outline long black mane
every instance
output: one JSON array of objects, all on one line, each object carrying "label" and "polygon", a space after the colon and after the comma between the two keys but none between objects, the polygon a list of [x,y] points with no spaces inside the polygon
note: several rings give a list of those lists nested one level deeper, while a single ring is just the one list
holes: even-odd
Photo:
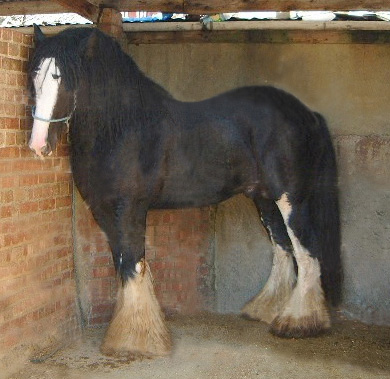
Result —
[{"label": "long black mane", "polygon": [[[53,57],[60,71],[66,91],[76,94],[76,103],[75,122],[87,125],[94,126],[98,137],[107,141],[113,143],[122,135],[124,127],[135,126],[153,122],[153,118],[158,117],[152,106],[154,94],[170,97],[169,93],[142,73],[130,56],[124,53],[117,41],[96,29],[90,28],[77,28],[66,30],[51,38],[47,38],[43,44],[39,44],[29,66],[29,86],[31,94],[35,96],[32,80],[43,58]],[[81,88],[84,93],[79,93]]]}]

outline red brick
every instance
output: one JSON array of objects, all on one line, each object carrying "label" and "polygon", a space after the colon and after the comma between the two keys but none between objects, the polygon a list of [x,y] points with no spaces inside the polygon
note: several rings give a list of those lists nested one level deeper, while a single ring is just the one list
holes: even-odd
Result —
[{"label": "red brick", "polygon": [[19,177],[19,182],[20,186],[29,186],[38,184],[39,180],[39,178],[38,174],[37,174],[33,173],[35,174],[23,175]]},{"label": "red brick", "polygon": [[60,172],[62,173],[56,173],[55,178],[56,176],[56,181],[59,182],[66,182],[71,180],[71,175],[70,173],[66,173]]},{"label": "red brick", "polygon": [[0,158],[16,158],[20,156],[20,148],[18,147],[0,147]]},{"label": "red brick", "polygon": [[16,133],[14,132],[7,132],[5,136],[5,141],[6,145],[16,145]]},{"label": "red brick", "polygon": [[47,199],[45,200],[39,201],[39,210],[45,210],[54,209],[55,207],[55,199]]},{"label": "red brick", "polygon": [[30,49],[28,47],[20,45],[20,57],[23,59],[29,59],[29,53]]},{"label": "red brick", "polygon": [[96,266],[106,266],[110,264],[111,264],[111,262],[110,257],[106,256],[98,256],[93,258],[93,265]]},{"label": "red brick", "polygon": [[8,53],[8,43],[3,41],[0,41],[0,54],[5,55],[9,54]]},{"label": "red brick", "polygon": [[39,208],[39,204],[36,202],[27,202],[20,205],[20,213],[23,214],[35,212],[37,212]]},{"label": "red brick", "polygon": [[5,72],[6,71],[0,70],[0,84],[4,85],[5,83],[6,85],[7,79],[7,73]]},{"label": "red brick", "polygon": [[53,183],[55,180],[55,174],[51,172],[48,172],[44,173],[39,173],[38,176],[38,181],[40,184],[47,183]]},{"label": "red brick", "polygon": [[4,206],[0,206],[0,217],[3,218],[13,217],[13,216],[17,215],[17,211],[15,206],[13,205],[6,205]]},{"label": "red brick", "polygon": [[95,278],[110,277],[114,275],[115,273],[114,267],[96,267],[92,270],[93,274],[94,279]]},{"label": "red brick", "polygon": [[[27,75],[22,73],[16,73],[16,82],[17,86],[22,87],[26,87],[27,85]],[[32,122],[29,122],[30,125],[32,125]],[[26,96],[26,93],[24,93],[24,96]],[[27,102],[27,99],[24,101]],[[21,53],[24,54],[24,52]]]},{"label": "red brick", "polygon": [[20,49],[18,44],[13,43],[9,43],[8,46],[8,55],[14,57],[19,57],[20,53]]},{"label": "red brick", "polygon": [[22,42],[23,44],[23,34],[15,31],[13,31],[12,40],[14,42],[18,44],[19,46]]},{"label": "red brick", "polygon": [[[2,111],[5,116],[13,117],[17,116],[16,107],[16,105],[15,104],[5,103],[0,105],[2,106]],[[12,85],[13,77],[11,74],[8,74],[7,79],[7,84]]]},{"label": "red brick", "polygon": [[33,43],[33,36],[31,35],[24,34],[23,37],[23,44],[26,45],[31,46]]},{"label": "red brick", "polygon": [[3,29],[2,32],[1,39],[5,41],[12,41],[12,35],[13,35],[11,30],[7,29]]},{"label": "red brick", "polygon": [[22,66],[22,62],[19,60],[13,58],[3,57],[1,61],[2,63],[1,67],[5,70],[12,71],[20,71]]},{"label": "red brick", "polygon": [[13,130],[19,129],[19,120],[16,118],[9,118],[4,117],[0,118],[0,128],[3,129],[15,129]]},{"label": "red brick", "polygon": [[55,199],[56,205],[55,203],[56,208],[67,207],[71,206],[71,198],[68,196],[64,197],[62,197]]}]

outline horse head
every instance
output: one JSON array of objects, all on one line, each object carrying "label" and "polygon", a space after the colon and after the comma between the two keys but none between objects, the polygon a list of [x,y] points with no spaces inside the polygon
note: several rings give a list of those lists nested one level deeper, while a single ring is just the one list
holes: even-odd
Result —
[{"label": "horse head", "polygon": [[[28,145],[32,151],[41,158],[50,155],[54,149],[63,132],[69,129],[69,123],[72,117],[76,107],[76,91],[75,84],[77,81],[75,77],[75,69],[71,75],[65,70],[63,60],[70,62],[61,55],[61,47],[53,43],[50,38],[45,37],[39,27],[34,24],[34,30],[36,47],[36,51],[30,65],[29,75],[30,87],[30,92],[35,102],[35,106],[32,108],[33,126],[31,137]],[[76,54],[74,59],[77,60]]]}]

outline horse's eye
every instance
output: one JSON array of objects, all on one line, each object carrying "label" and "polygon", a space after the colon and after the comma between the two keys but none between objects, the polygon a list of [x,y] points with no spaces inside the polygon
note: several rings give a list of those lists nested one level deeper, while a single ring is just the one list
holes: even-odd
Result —
[{"label": "horse's eye", "polygon": [[52,78],[55,79],[59,79],[60,77],[60,75],[56,74],[52,74]]}]

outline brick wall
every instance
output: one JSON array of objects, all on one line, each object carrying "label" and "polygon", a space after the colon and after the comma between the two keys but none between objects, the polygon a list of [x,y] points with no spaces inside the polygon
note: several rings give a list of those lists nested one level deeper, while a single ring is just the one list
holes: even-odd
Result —
[{"label": "brick wall", "polygon": [[149,211],[147,221],[146,244],[146,257],[150,264],[155,281],[156,293],[165,312],[193,313],[205,310],[213,310],[214,304],[214,259],[213,254],[214,232],[214,217],[215,209],[210,207],[198,209],[160,210]]},{"label": "brick wall", "polygon": [[77,192],[75,199],[75,244],[76,250],[75,259],[80,301],[84,323],[90,325],[105,323],[110,321],[115,301],[117,288],[117,284],[113,262],[112,261],[111,252],[107,243],[105,234],[100,230],[87,207]]},{"label": "brick wall", "polygon": [[[200,209],[168,210],[153,210],[148,213],[146,237],[146,258],[150,264],[154,279],[156,293],[162,307],[166,313],[191,313],[213,309],[214,303],[213,243],[214,231],[214,208],[207,207]],[[110,320],[115,302],[117,283],[113,265],[111,253],[104,234],[99,229],[79,195],[76,200],[76,217],[77,221],[76,236],[76,259],[81,301],[85,322],[90,325],[104,323]]]},{"label": "brick wall", "polygon": [[73,261],[71,198],[71,178],[68,160],[68,153],[66,144],[60,145],[53,157],[43,160],[35,159],[27,147],[27,143],[32,123],[26,88],[26,74],[27,62],[32,50],[32,37],[10,30],[0,29],[0,219],[0,356],[21,345],[38,344],[56,336],[62,338],[65,334],[70,336],[79,329],[76,315]]}]

